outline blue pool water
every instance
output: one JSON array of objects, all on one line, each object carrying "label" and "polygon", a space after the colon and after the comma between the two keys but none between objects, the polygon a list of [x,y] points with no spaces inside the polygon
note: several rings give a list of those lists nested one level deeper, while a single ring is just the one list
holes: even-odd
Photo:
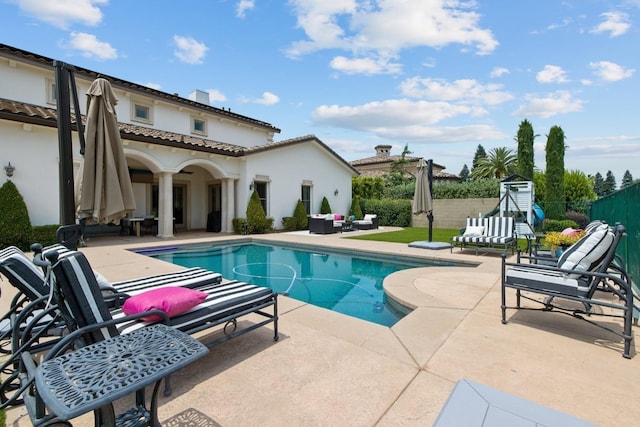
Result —
[{"label": "blue pool water", "polygon": [[382,285],[383,279],[393,272],[405,269],[433,265],[454,265],[450,263],[421,261],[390,261],[383,258],[369,258],[319,249],[306,250],[299,247],[286,247],[251,243],[252,244],[200,245],[138,251],[152,257],[186,267],[197,266],[221,273],[224,278],[243,281],[272,288],[276,292],[286,294],[292,298],[348,315],[390,327],[411,311],[387,298]]}]

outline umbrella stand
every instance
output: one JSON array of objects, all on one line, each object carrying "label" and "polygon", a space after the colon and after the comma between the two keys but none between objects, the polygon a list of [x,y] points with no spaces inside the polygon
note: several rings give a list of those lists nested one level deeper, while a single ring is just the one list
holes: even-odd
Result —
[{"label": "umbrella stand", "polygon": [[[432,204],[427,208],[421,207],[419,211],[414,207],[414,213],[426,212],[429,224],[428,229],[428,241],[418,241],[412,242],[407,246],[426,249],[442,249],[451,248],[450,243],[440,242],[433,242],[432,236],[433,232],[433,208]],[[423,164],[418,167],[426,167],[426,172],[429,194],[429,199],[433,200],[433,159],[426,160],[426,165]]]},{"label": "umbrella stand", "polygon": [[[84,134],[74,75],[75,68],[69,64],[55,60],[53,65],[55,73],[56,95],[60,163],[59,168],[60,214],[60,223],[65,227],[76,227],[76,223],[73,166],[72,139],[71,104],[71,96],[73,95],[74,108],[79,139],[81,148],[80,153],[84,154]],[[77,249],[77,243],[82,233],[82,225],[78,239],[65,239],[65,245],[71,249]],[[64,233],[61,229],[57,231]]]}]

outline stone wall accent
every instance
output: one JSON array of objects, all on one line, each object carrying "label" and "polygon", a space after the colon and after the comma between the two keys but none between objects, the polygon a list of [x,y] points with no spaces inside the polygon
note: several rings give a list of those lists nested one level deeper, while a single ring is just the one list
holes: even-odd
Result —
[{"label": "stone wall accent", "polygon": [[[476,217],[480,214],[482,216],[490,212],[496,208],[499,202],[499,198],[485,198],[481,199],[434,199],[434,214],[433,228],[455,229],[459,229],[464,227],[466,223],[466,218],[472,216]],[[428,227],[428,220],[425,214],[412,215],[412,226],[417,227]]]}]

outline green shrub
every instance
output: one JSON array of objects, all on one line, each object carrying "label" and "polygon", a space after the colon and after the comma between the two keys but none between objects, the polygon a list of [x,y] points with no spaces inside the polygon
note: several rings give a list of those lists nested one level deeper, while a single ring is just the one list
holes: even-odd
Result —
[{"label": "green shrub", "polygon": [[321,204],[320,213],[323,214],[327,214],[332,213],[332,211],[329,202],[326,197],[323,197]]},{"label": "green shrub", "polygon": [[305,208],[304,203],[299,199],[297,202],[294,212],[293,217],[295,221],[294,226],[294,230],[304,230],[308,228],[308,217]]},{"label": "green shrub", "polygon": [[362,201],[363,211],[369,214],[374,214],[378,217],[380,225],[403,227],[409,227],[411,223],[412,213],[412,200],[380,199],[367,199]]},{"label": "green shrub", "polygon": [[572,228],[576,229],[580,227],[575,221],[567,219],[561,220],[545,219],[543,222],[543,229],[545,232],[562,231],[567,228]]},{"label": "green shrub", "polygon": [[247,218],[233,218],[232,221],[233,231],[237,234],[249,234],[249,225],[246,219]]},{"label": "green shrub", "polygon": [[246,213],[246,218],[249,228],[249,234],[261,234],[272,230],[273,219],[268,219],[263,208],[257,191],[254,190],[247,206]]},{"label": "green shrub", "polygon": [[9,246],[15,246],[25,251],[29,250],[30,246],[33,241],[32,228],[29,217],[27,206],[14,183],[9,180],[0,187],[0,249]]},{"label": "green shrub", "polygon": [[433,187],[433,199],[454,199],[477,198],[496,198],[500,196],[500,181],[497,179],[479,179],[458,183],[436,184]]},{"label": "green shrub", "polygon": [[583,213],[579,212],[571,211],[567,211],[565,215],[567,220],[571,220],[576,222],[578,226],[578,228],[583,229],[588,225],[589,221],[589,219],[587,215]]},{"label": "green shrub", "polygon": [[295,218],[296,217],[283,217],[282,220],[282,224],[285,231],[295,231],[297,228],[297,222]]},{"label": "green shrub", "polygon": [[56,233],[60,225],[54,225],[34,226],[32,230],[33,238],[33,243],[38,243],[44,246],[48,246],[57,243]]},{"label": "green shrub", "polygon": [[359,196],[355,196],[352,200],[352,202],[351,207],[349,212],[349,216],[353,216],[356,218],[355,219],[359,220],[363,218],[362,210],[360,204],[360,198]]}]

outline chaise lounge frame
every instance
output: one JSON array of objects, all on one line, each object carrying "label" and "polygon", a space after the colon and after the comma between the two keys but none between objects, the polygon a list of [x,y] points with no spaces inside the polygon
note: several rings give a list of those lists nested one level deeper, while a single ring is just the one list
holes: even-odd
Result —
[{"label": "chaise lounge frame", "polygon": [[[625,227],[619,224],[614,227],[614,238],[601,263],[594,271],[564,269],[548,265],[520,262],[529,257],[518,257],[517,262],[508,262],[504,253],[502,257],[501,282],[501,303],[502,323],[507,324],[506,309],[526,310],[553,311],[571,316],[589,323],[623,338],[624,348],[622,353],[625,358],[631,358],[631,346],[633,339],[632,329],[634,306],[634,297],[631,280],[623,266],[614,263],[616,249],[625,232]],[[611,317],[623,320],[622,330],[617,330],[590,319],[591,316]],[[582,308],[567,308],[553,302],[557,299],[578,302]],[[507,305],[507,288],[516,289],[516,305]],[[614,297],[614,302],[604,300],[598,292],[607,292]],[[532,302],[542,307],[528,307],[522,305],[522,299]],[[602,312],[592,310],[596,305],[607,310]],[[536,294],[542,297],[531,296]]]}]

